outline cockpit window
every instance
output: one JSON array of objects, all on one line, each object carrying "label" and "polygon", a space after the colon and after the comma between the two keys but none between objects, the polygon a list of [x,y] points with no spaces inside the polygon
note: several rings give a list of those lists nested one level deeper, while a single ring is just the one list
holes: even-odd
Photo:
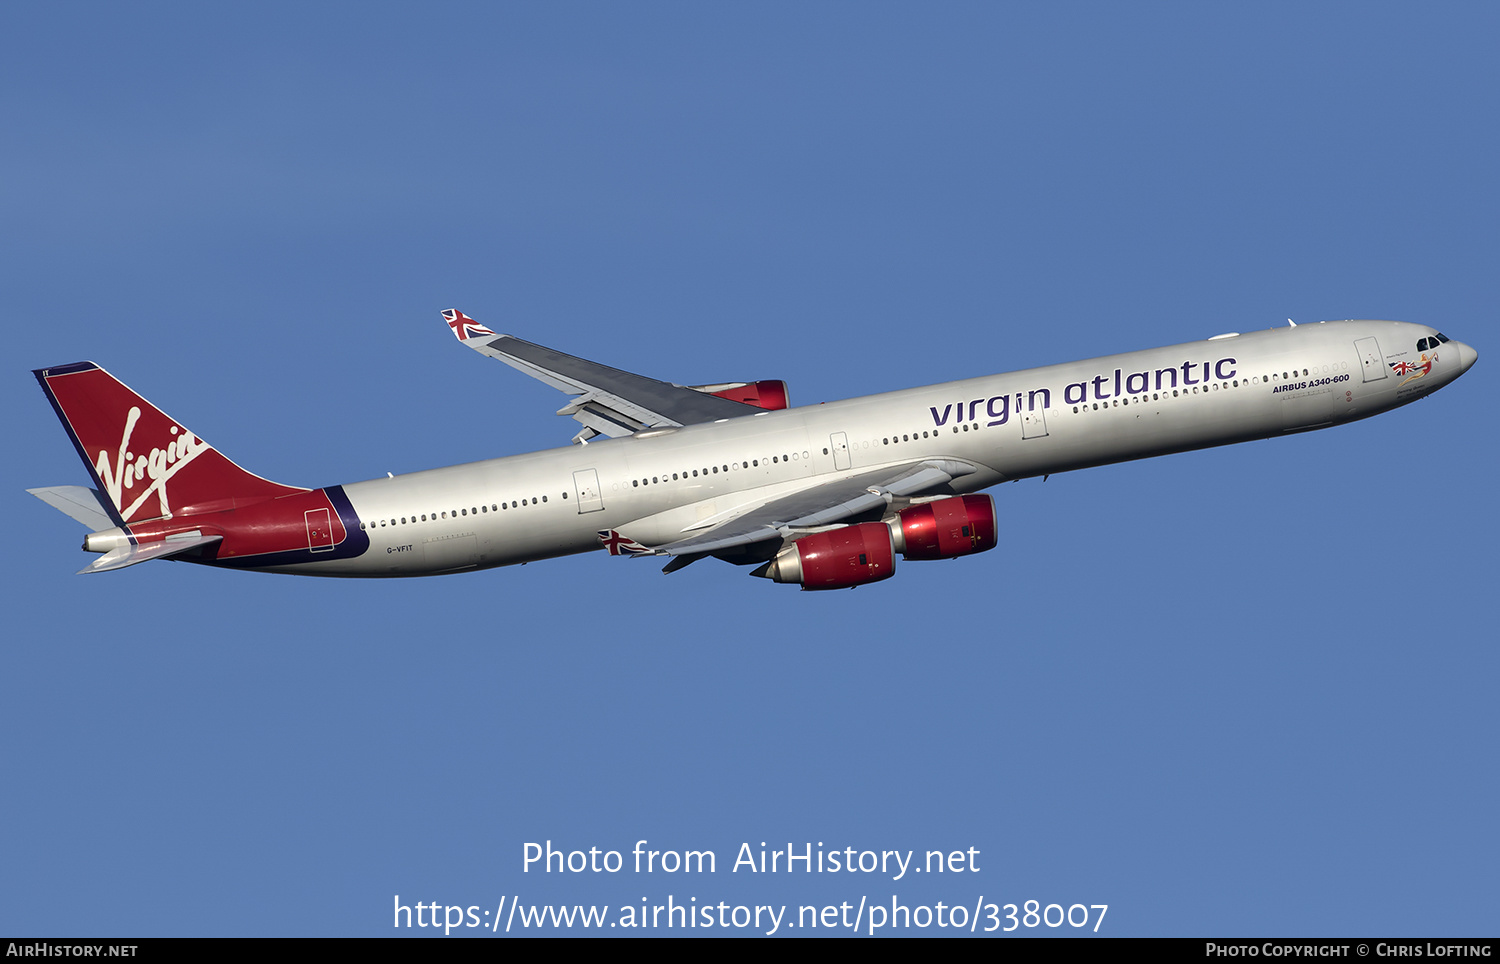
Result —
[{"label": "cockpit window", "polygon": [[1448,343],[1450,339],[1442,333],[1438,333],[1436,337],[1438,341],[1444,344]]},{"label": "cockpit window", "polygon": [[1423,338],[1418,341],[1417,346],[1417,350],[1420,352],[1427,352],[1429,339]]}]

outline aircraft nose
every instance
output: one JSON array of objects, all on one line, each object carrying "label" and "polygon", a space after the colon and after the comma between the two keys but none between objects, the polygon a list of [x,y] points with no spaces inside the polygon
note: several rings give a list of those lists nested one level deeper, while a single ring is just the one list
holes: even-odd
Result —
[{"label": "aircraft nose", "polygon": [[1457,347],[1459,352],[1460,368],[1460,374],[1467,372],[1477,360],[1477,351],[1466,343],[1458,342]]}]

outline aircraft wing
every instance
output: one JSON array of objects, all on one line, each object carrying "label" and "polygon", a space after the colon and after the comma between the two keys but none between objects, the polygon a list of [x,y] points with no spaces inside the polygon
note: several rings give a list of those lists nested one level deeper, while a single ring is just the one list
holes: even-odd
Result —
[{"label": "aircraft wing", "polygon": [[586,427],[575,440],[584,441],[595,435],[617,437],[653,427],[673,427],[756,414],[758,408],[691,388],[630,373],[553,350],[509,335],[496,333],[454,308],[441,313],[458,339],[465,345],[577,398],[557,412],[571,416]]},{"label": "aircraft wing", "polygon": [[834,525],[861,514],[886,507],[896,500],[941,491],[949,481],[977,470],[974,465],[954,459],[931,459],[873,470],[833,481],[823,482],[761,504],[701,534],[655,548],[654,553],[675,555],[684,561],[668,565],[668,572],[687,564],[691,559],[788,535],[791,531]]}]

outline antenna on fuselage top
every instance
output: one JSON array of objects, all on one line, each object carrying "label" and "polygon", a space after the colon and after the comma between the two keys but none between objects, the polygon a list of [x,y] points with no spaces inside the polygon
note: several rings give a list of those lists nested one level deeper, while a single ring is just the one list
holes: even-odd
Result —
[{"label": "antenna on fuselage top", "polygon": [[1296,327],[1296,324],[1292,319],[1288,318],[1288,322],[1291,327]]}]

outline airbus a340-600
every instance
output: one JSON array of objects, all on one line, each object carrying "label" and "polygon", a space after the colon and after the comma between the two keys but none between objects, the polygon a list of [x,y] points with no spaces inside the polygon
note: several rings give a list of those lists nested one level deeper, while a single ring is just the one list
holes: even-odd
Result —
[{"label": "airbus a340-600", "polygon": [[999,529],[993,497],[973,493],[1006,481],[1327,427],[1377,414],[1419,399],[1452,381],[1475,364],[1476,351],[1425,325],[1386,321],[1337,321],[1280,328],[799,408],[781,381],[683,386],[631,374],[492,331],[456,309],[442,313],[459,342],[576,397],[559,411],[583,423],[571,446],[315,490],[279,484],[247,472],[90,361],[34,371],[93,478],[94,485],[34,489],[30,492],[91,528],[82,548],[101,555],[81,572],[103,572],[154,559],[173,559],[226,568],[343,577],[421,576],[510,565],[602,548],[612,555],[667,556],[667,573],[707,556],[758,567],[752,573],[808,589],[848,588],[891,577],[897,560],[949,559],[993,548]]}]

